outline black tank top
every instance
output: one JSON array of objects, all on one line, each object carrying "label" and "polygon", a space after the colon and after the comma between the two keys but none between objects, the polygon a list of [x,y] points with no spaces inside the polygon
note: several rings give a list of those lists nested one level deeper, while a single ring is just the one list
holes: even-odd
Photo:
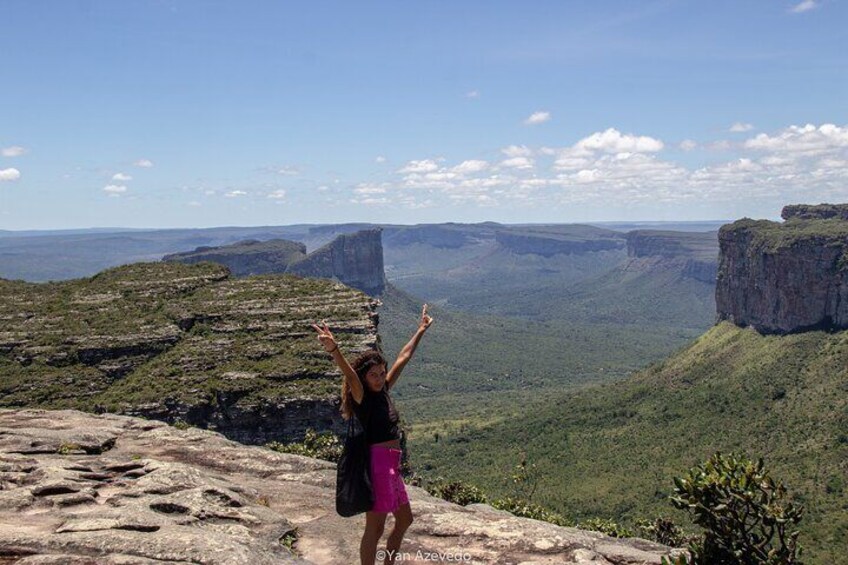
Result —
[{"label": "black tank top", "polygon": [[379,392],[371,392],[366,388],[361,404],[357,404],[353,399],[353,410],[366,432],[367,441],[369,445],[400,438],[399,417],[391,398],[385,385]]}]

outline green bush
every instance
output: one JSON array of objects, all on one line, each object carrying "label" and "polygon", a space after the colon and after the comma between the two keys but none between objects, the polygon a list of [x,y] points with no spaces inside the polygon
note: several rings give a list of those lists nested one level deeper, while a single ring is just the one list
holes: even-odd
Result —
[{"label": "green bush", "polygon": [[517,516],[535,519],[555,524],[561,526],[574,526],[574,522],[558,513],[545,508],[539,505],[523,500],[512,497],[506,497],[492,502],[491,505],[495,508],[507,511]]},{"label": "green bush", "polygon": [[626,528],[609,519],[597,518],[592,518],[581,522],[576,526],[581,529],[600,532],[608,536],[618,538],[624,538],[633,537],[633,533]]},{"label": "green bush", "polygon": [[690,545],[692,565],[713,565],[717,564],[738,565],[799,565],[798,531],[791,530],[801,521],[803,509],[788,501],[785,486],[769,476],[762,459],[755,462],[737,454],[723,455],[717,452],[704,464],[692,468],[685,477],[674,479],[674,493],[671,497],[674,507],[691,511],[695,522],[705,530],[701,539]]},{"label": "green bush", "polygon": [[436,480],[425,488],[432,495],[463,506],[474,503],[483,503],[487,502],[487,497],[478,487],[458,481],[446,482],[442,480]]},{"label": "green bush", "polygon": [[270,449],[283,453],[288,453],[326,460],[333,462],[338,462],[341,456],[343,446],[338,437],[331,432],[326,432],[318,433],[310,428],[306,431],[303,442],[280,443],[278,442],[272,442],[265,445]]},{"label": "green bush", "polygon": [[643,519],[637,520],[636,525],[643,537],[671,547],[683,547],[695,540],[691,536],[687,536],[680,527],[675,524],[671,519],[664,517],[658,517],[653,520],[647,520]]}]

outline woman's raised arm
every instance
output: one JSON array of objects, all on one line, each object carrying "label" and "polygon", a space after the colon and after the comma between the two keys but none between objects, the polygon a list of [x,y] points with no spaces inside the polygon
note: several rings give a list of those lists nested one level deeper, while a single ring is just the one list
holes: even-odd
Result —
[{"label": "woman's raised arm", "polygon": [[403,348],[388,373],[386,379],[386,383],[387,389],[391,388],[397,381],[403,369],[412,357],[422,337],[434,320],[427,314],[427,304],[423,305],[421,319],[418,328],[413,336],[410,340]]},{"label": "woman's raised arm", "polygon": [[341,352],[335,339],[325,321],[323,321],[323,328],[314,323],[312,326],[318,333],[318,338],[325,350],[332,355],[333,359],[342,372],[354,399],[357,403],[361,403],[364,395],[364,391],[361,383],[356,373]]}]

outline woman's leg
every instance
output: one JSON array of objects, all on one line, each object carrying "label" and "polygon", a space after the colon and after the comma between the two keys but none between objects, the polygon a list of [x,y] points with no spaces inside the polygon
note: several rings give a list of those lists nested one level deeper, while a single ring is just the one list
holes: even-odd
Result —
[{"label": "woman's leg", "polygon": [[402,540],[405,533],[413,521],[410,502],[403,504],[393,513],[394,519],[394,526],[387,540],[387,548],[385,565],[394,564],[399,551]]},{"label": "woman's leg", "polygon": [[377,546],[384,531],[385,522],[387,517],[387,513],[366,511],[366,524],[360,546],[360,553],[361,565],[375,565]]}]

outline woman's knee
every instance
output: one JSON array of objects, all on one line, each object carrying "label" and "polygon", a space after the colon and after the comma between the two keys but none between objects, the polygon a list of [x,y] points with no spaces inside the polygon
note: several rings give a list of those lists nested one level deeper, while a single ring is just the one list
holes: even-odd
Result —
[{"label": "woman's knee", "polygon": [[364,536],[367,537],[372,537],[378,539],[382,536],[385,527],[386,515],[377,515],[373,516],[369,516],[366,521]]},{"label": "woman's knee", "polygon": [[414,520],[411,510],[408,505],[402,510],[395,514],[395,520],[397,527],[405,530],[410,527]]}]

